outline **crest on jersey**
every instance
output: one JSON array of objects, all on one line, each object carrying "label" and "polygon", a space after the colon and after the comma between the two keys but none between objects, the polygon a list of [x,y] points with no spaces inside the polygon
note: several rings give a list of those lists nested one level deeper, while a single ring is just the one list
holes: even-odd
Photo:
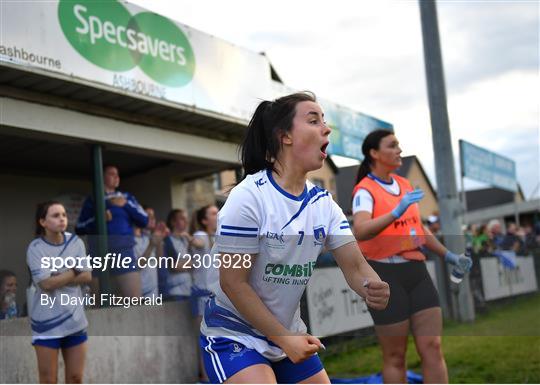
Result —
[{"label": "crest on jersey", "polygon": [[314,233],[314,238],[315,244],[320,245],[321,245],[324,243],[326,236],[325,230],[323,226],[320,226],[313,229]]}]

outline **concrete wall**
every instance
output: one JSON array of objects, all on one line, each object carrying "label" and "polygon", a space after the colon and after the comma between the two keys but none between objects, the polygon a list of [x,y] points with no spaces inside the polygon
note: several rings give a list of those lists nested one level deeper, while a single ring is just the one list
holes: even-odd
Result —
[{"label": "concrete wall", "polygon": [[144,204],[148,205],[154,209],[158,220],[165,220],[168,213],[172,207],[171,188],[171,175],[172,171],[167,167],[161,167],[142,174],[127,178],[121,178],[120,190],[132,193],[140,204]]},{"label": "concrete wall", "polygon": [[187,210],[190,221],[191,220],[193,212],[201,207],[211,204],[216,204],[216,194],[214,186],[214,175],[207,177],[189,181],[183,181],[179,178],[176,178],[171,181],[171,194],[172,208]]},{"label": "concrete wall", "polygon": [[[208,161],[224,162],[234,164],[238,163],[237,144],[166,130],[78,112],[4,97],[0,97],[0,103],[2,107],[2,114],[0,114],[0,124],[27,130],[31,132],[59,135],[75,139],[80,139],[94,143],[104,143],[141,149],[152,152],[156,155],[177,157],[178,155],[187,156]],[[201,152],[204,148],[204,157]]]},{"label": "concrete wall", "polygon": [[[100,309],[86,311],[89,322],[88,336],[89,335],[86,365],[83,380],[87,383],[194,383],[197,379],[198,366],[197,355],[198,333],[194,326],[188,302],[170,302],[157,307],[141,306],[127,309],[119,308]],[[0,383],[38,383],[37,363],[34,350],[31,344],[30,329],[27,317],[13,320],[0,321]],[[62,358],[59,358],[58,381],[64,382],[64,366]]]}]

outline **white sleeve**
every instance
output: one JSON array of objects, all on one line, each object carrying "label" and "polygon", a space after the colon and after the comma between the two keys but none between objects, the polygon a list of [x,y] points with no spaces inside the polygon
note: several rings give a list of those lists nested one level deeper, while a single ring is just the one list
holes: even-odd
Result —
[{"label": "white sleeve", "polygon": [[259,235],[262,221],[255,195],[249,190],[242,186],[237,186],[231,192],[225,204],[218,214],[218,223],[216,235],[216,244],[218,252],[227,253],[247,253],[254,254],[259,253]]},{"label": "white sleeve", "polygon": [[326,239],[326,245],[329,250],[333,250],[339,248],[339,247],[352,242],[355,242],[356,240],[350,228],[350,225],[347,219],[342,210],[339,206],[335,201],[331,200],[331,217],[329,229],[329,233]]},{"label": "white sleeve", "polygon": [[371,213],[373,212],[373,198],[367,190],[363,189],[359,189],[353,198],[352,211],[353,215],[360,211],[365,211]]},{"label": "white sleeve", "polygon": [[29,246],[27,250],[27,263],[31,273],[32,280],[36,285],[40,282],[50,277],[51,275],[51,269],[43,267],[41,255],[42,254],[39,249],[38,243],[32,242]]}]

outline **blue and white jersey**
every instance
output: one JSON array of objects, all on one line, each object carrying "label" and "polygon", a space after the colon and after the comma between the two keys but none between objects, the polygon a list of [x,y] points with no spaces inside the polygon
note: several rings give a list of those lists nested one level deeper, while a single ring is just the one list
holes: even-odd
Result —
[{"label": "blue and white jersey", "polygon": [[[329,192],[308,181],[301,195],[295,196],[282,189],[274,180],[269,170],[264,170],[247,177],[232,190],[224,206],[218,215],[218,230],[213,251],[225,254],[253,254],[249,283],[262,301],[284,327],[293,333],[306,331],[306,327],[300,317],[300,300],[311,276],[318,256],[325,246],[329,251],[355,241],[346,218],[341,209],[333,200]],[[264,337],[243,318],[220,287],[218,277],[209,288],[215,293],[215,299],[208,303],[200,332],[206,336],[222,336],[239,342],[257,351],[270,360],[276,361],[285,357],[283,351]]]},{"label": "blue and white jersey", "polygon": [[[208,295],[212,293],[209,290],[209,285],[217,276],[217,269],[213,265],[213,255],[211,254],[213,241],[213,237],[204,231],[196,231],[193,235],[193,237],[201,240],[205,243],[202,248],[197,248],[192,246],[192,256],[200,255],[201,260],[200,267],[196,268],[193,268],[192,274],[193,282],[193,288],[192,293],[196,295]],[[203,257],[205,255],[208,257]],[[209,263],[206,262],[207,259]]]},{"label": "blue and white jersey", "polygon": [[[106,209],[110,211],[112,216],[111,220],[107,221],[108,247],[110,252],[132,247],[135,243],[133,226],[145,228],[148,222],[148,215],[137,201],[134,196],[127,192],[115,191],[117,192],[105,193],[105,201]],[[78,235],[96,234],[95,207],[93,197],[86,197],[76,227],[76,231]],[[111,204],[111,198],[124,197],[127,203],[121,207]]]},{"label": "blue and white jersey", "polygon": [[[140,269],[142,296],[146,297],[157,296],[158,294],[158,275],[157,268],[151,268],[147,266]],[[147,233],[142,233],[141,236],[135,236],[135,241],[136,243],[134,247],[135,255],[137,259],[141,257],[144,253],[148,247],[150,243],[150,237]],[[153,249],[147,258],[156,258],[155,248]]]},{"label": "blue and white jersey", "polygon": [[[83,299],[81,286],[72,286],[68,285],[49,292],[42,290],[38,283],[52,276],[69,270],[64,266],[53,272],[51,267],[45,267],[44,258],[58,257],[63,258],[64,263],[68,257],[86,257],[85,245],[82,240],[74,234],[64,232],[64,243],[58,245],[52,244],[41,238],[34,239],[27,248],[27,263],[30,269],[32,280],[36,289],[30,304],[30,320],[33,339],[42,339],[61,338],[80,331],[88,327],[83,304],[76,299]],[[92,271],[85,261],[83,268],[74,268],[78,271]],[[41,303],[42,296],[47,297],[48,301],[47,305]],[[54,305],[50,305],[53,298]]]}]

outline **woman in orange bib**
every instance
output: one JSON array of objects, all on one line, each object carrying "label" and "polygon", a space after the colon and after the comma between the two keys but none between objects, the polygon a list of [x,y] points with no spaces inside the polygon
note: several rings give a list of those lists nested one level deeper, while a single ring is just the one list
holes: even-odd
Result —
[{"label": "woman in orange bib", "polygon": [[387,308],[383,310],[370,310],[383,354],[383,378],[385,383],[406,383],[406,364],[405,360],[409,329],[412,332],[417,350],[421,358],[424,383],[448,383],[447,370],[441,347],[442,315],[437,292],[424,264],[425,257],[421,250],[427,248],[454,265],[458,265],[464,273],[469,271],[472,264],[471,258],[450,252],[423,226],[417,202],[425,196],[421,189],[413,189],[409,181],[393,173],[402,164],[399,143],[392,131],[378,130],[367,135],[362,146],[364,159],[359,169],[356,186],[353,191],[353,230],[363,254],[382,280],[389,283],[391,296]]}]

